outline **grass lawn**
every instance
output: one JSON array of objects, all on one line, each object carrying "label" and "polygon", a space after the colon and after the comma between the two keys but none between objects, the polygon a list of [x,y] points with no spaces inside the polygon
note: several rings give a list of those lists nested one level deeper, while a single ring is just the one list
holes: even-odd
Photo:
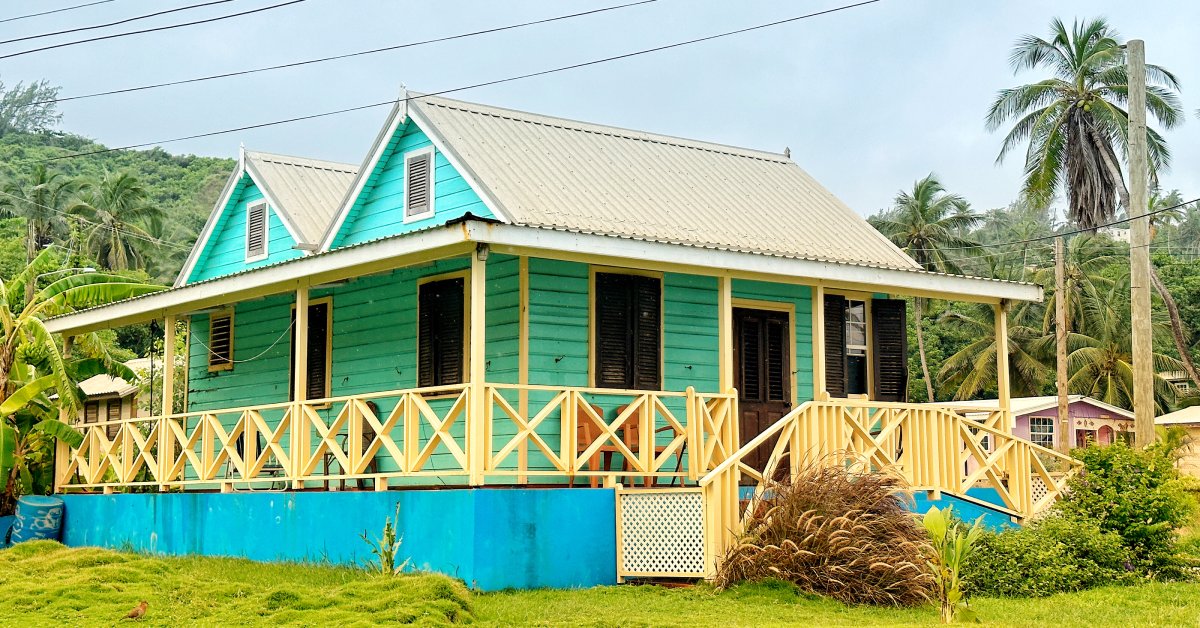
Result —
[{"label": "grass lawn", "polygon": [[[570,626],[712,626],[717,627],[787,625],[820,626],[937,626],[934,608],[900,609],[853,607],[801,595],[782,584],[749,585],[719,594],[704,586],[674,589],[649,586],[608,587],[573,591],[538,591],[472,594],[460,583],[436,574],[383,578],[352,569],[323,566],[252,563],[241,559],[157,557],[87,548],[71,550],[53,542],[35,542],[0,551],[0,626],[112,626],[142,599],[150,603],[143,625],[263,625],[296,624],[350,626],[394,623]],[[1102,589],[1035,600],[978,599],[973,603],[984,624],[1002,626],[1196,626],[1200,621],[1200,584],[1150,584],[1136,587]]]}]

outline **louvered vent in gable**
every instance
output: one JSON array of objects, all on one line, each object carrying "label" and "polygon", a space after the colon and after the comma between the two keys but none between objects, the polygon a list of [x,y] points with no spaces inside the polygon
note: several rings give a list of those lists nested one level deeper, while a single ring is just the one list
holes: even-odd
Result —
[{"label": "louvered vent in gable", "polygon": [[405,157],[405,221],[428,217],[433,214],[433,149],[427,149],[409,154]]},{"label": "louvered vent in gable", "polygon": [[214,371],[231,369],[233,365],[233,318],[231,312],[215,313],[210,316],[209,339],[209,370]]},{"label": "louvered vent in gable", "polygon": [[267,203],[263,202],[248,205],[246,212],[246,261],[249,262],[263,259],[267,257],[268,221]]}]

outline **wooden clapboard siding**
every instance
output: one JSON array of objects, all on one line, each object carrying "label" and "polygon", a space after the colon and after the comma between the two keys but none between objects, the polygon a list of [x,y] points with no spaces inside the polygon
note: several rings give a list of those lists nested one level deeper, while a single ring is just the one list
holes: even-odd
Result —
[{"label": "wooden clapboard siding", "polygon": [[701,392],[719,392],[718,278],[672,273],[665,273],[664,279],[663,319],[664,323],[664,360],[663,381],[665,390],[681,391],[690,386]]},{"label": "wooden clapboard siding", "polygon": [[786,303],[795,307],[795,319],[792,339],[795,350],[793,368],[796,372],[795,402],[800,403],[813,398],[814,390],[813,384],[812,299],[812,291],[811,287],[748,280],[734,279],[732,285],[733,299],[742,299]]},{"label": "wooden clapboard siding", "polygon": [[333,248],[359,243],[378,238],[412,231],[440,224],[468,213],[482,217],[492,217],[491,213],[462,176],[450,164],[444,155],[435,150],[433,166],[434,215],[428,218],[404,223],[404,184],[405,154],[432,146],[432,142],[412,121],[397,130],[372,172],[333,241]]},{"label": "wooden clapboard siding", "polygon": [[188,279],[188,284],[299,257],[303,253],[293,248],[296,243],[283,224],[274,208],[268,207],[268,256],[264,259],[249,263],[245,262],[246,230],[246,206],[263,199],[263,195],[250,179],[249,175],[244,174],[239,182],[203,250],[197,258],[197,262]]}]

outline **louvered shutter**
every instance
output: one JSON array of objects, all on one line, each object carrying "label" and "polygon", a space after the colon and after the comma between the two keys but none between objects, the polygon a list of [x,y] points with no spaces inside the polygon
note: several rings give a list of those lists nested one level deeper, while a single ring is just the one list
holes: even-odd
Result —
[{"label": "louvered shutter", "polygon": [[739,326],[740,343],[737,348],[740,353],[740,363],[741,371],[738,386],[739,395],[742,400],[760,402],[765,400],[763,393],[762,379],[762,324],[760,318],[748,313],[737,318]]},{"label": "louvered shutter", "polygon": [[765,401],[790,401],[789,396],[790,362],[788,354],[788,320],[781,318],[767,318],[764,330],[764,367]]},{"label": "louvered shutter", "polygon": [[99,402],[86,402],[84,406],[84,423],[97,423],[99,420]]},{"label": "louvered shutter", "polygon": [[661,386],[660,370],[661,330],[661,286],[659,280],[651,277],[633,276],[634,308],[633,317],[635,322],[633,356],[634,371],[632,381],[632,388],[642,390],[659,390]]},{"label": "louvered shutter", "polygon": [[436,386],[458,384],[464,382],[464,291],[465,283],[462,277],[432,282],[421,285],[418,297],[418,386]]},{"label": "louvered shutter", "polygon": [[266,203],[256,203],[247,207],[246,257],[249,259],[264,256],[266,252],[267,207]]},{"label": "louvered shutter", "polygon": [[595,328],[595,370],[596,386],[606,388],[631,388],[632,353],[630,339],[632,335],[632,295],[629,286],[631,276],[601,273],[595,276]]},{"label": "louvered shutter", "polygon": [[410,217],[420,215],[428,212],[430,208],[431,174],[432,154],[427,152],[408,158],[406,162],[406,183],[405,216]]},{"label": "louvered shutter", "polygon": [[824,303],[824,322],[826,389],[832,397],[846,397],[845,330],[845,319],[846,299],[839,295],[826,295]]},{"label": "louvered shutter", "polygon": [[906,304],[905,300],[873,299],[871,305],[872,353],[874,364],[874,385],[873,398],[880,401],[907,402],[908,380],[908,358]]},{"label": "louvered shutter", "polygon": [[308,324],[307,357],[307,381],[306,400],[322,399],[328,396],[328,388],[329,308],[328,302],[309,305]]},{"label": "louvered shutter", "polygon": [[233,354],[232,347],[233,341],[232,314],[214,314],[210,315],[209,340],[209,370],[230,369],[233,364]]}]

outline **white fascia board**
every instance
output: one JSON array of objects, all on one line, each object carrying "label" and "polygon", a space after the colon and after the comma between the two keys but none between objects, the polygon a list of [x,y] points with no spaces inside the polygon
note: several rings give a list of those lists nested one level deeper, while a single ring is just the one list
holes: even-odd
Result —
[{"label": "white fascia board", "polygon": [[467,242],[467,230],[459,224],[401,237],[388,239],[297,259],[231,276],[198,283],[46,320],[45,325],[52,333],[76,334],[99,329],[112,328],[161,318],[169,314],[178,314],[294,289],[306,284],[304,279],[329,273],[353,273],[356,268],[378,268],[390,260]]},{"label": "white fascia board", "polygon": [[366,157],[360,167],[354,181],[348,190],[326,233],[319,244],[319,251],[324,252],[329,250],[353,207],[356,203],[366,184],[399,126],[407,121],[408,117],[407,97],[403,97],[393,107]]},{"label": "white fascia board", "polygon": [[411,118],[431,141],[437,151],[445,156],[448,162],[468,184],[497,220],[506,223],[513,223],[508,213],[486,187],[482,185],[473,170],[469,168],[453,148],[424,114],[420,107],[420,97],[414,97],[416,106],[410,108]]},{"label": "white fascia board", "polygon": [[[263,195],[268,203],[268,208],[276,214],[296,245],[311,244],[303,241],[287,210],[281,205],[266,184],[264,179],[254,166],[253,161],[247,160],[246,172],[251,180]],[[312,253],[308,250],[301,249],[305,256]]]},{"label": "white fascia board", "polygon": [[202,252],[212,235],[216,225],[226,209],[232,194],[245,171],[244,151],[239,158],[238,167],[231,173],[222,192],[219,196],[209,217],[202,229],[173,285],[175,287],[183,286],[194,269]]},{"label": "white fascia board", "polygon": [[1038,285],[996,281],[977,278],[792,258],[631,239],[620,237],[471,221],[465,223],[471,240],[484,243],[603,256],[665,264],[679,264],[724,272],[729,270],[878,287],[879,291],[906,292],[936,292],[978,299],[1001,300],[1042,301],[1042,289]]}]

